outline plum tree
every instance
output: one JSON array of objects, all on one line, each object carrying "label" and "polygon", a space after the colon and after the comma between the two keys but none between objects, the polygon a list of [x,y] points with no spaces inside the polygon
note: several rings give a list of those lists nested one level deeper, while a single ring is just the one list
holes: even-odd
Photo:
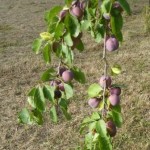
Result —
[{"label": "plum tree", "polygon": [[119,43],[117,39],[113,36],[109,37],[106,41],[106,49],[111,52],[117,50],[119,46]]},{"label": "plum tree", "polygon": [[69,81],[73,80],[74,76],[73,72],[69,70],[67,70],[62,73],[62,78],[64,82],[71,82]]},{"label": "plum tree", "polygon": [[118,105],[120,102],[120,97],[117,95],[114,94],[110,95],[108,99],[109,99],[111,105],[114,106]]},{"label": "plum tree", "polygon": [[91,108],[97,108],[99,106],[100,100],[96,98],[93,98],[89,99],[88,103]]},{"label": "plum tree", "polygon": [[113,121],[109,120],[110,121],[106,122],[106,126],[108,134],[112,137],[114,137],[116,135],[117,131],[116,126]]},{"label": "plum tree", "polygon": [[112,77],[106,76],[102,76],[99,81],[99,83],[104,89],[105,85],[107,89],[109,87],[111,86],[111,81],[112,83],[111,78]]},{"label": "plum tree", "polygon": [[112,94],[119,95],[121,94],[121,88],[119,87],[111,87],[110,90],[111,96]]}]

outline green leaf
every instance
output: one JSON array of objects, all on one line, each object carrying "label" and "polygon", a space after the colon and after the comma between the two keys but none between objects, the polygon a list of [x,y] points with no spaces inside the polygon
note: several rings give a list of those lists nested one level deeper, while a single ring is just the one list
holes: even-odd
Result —
[{"label": "green leaf", "polygon": [[101,87],[99,84],[95,84],[95,83],[91,85],[90,86],[88,89],[88,93],[89,97],[97,97],[103,89]]},{"label": "green leaf", "polygon": [[72,36],[77,37],[79,35],[80,31],[80,26],[79,22],[76,17],[75,17],[71,15],[67,15],[65,18],[65,21],[64,22],[68,31],[68,33],[69,31]]},{"label": "green leaf", "polygon": [[91,119],[95,120],[99,120],[101,117],[99,113],[98,112],[94,112],[91,117]]},{"label": "green leaf", "polygon": [[87,149],[85,150],[92,150],[93,145],[92,140],[93,140],[93,136],[91,132],[85,135],[85,144]]},{"label": "green leaf", "polygon": [[25,107],[24,110],[23,108],[21,112],[19,112],[18,117],[20,123],[27,124],[33,124],[32,117],[31,119],[31,114],[29,112]]},{"label": "green leaf", "polygon": [[32,45],[32,50],[37,54],[38,54],[42,45],[42,41],[44,40],[38,38],[36,39],[35,39]]},{"label": "green leaf", "polygon": [[120,128],[122,124],[123,120],[122,119],[121,113],[116,111],[117,110],[113,110],[109,112],[108,115],[113,119],[113,123],[114,122],[116,126]]},{"label": "green leaf", "polygon": [[67,110],[68,104],[66,99],[62,98],[59,100],[59,105],[65,109],[66,110]]},{"label": "green leaf", "polygon": [[81,39],[79,39],[78,43],[77,43],[76,47],[81,53],[84,49],[84,45]]},{"label": "green leaf", "polygon": [[50,86],[46,85],[43,87],[43,89],[44,97],[50,101],[50,102],[54,103],[54,95],[55,87]]},{"label": "green leaf", "polygon": [[45,16],[44,18],[47,23],[50,24],[48,23],[52,22],[53,18],[57,16],[62,9],[62,6],[57,6],[53,7],[50,11],[46,11]]},{"label": "green leaf", "polygon": [[70,33],[67,33],[66,35],[65,33],[64,40],[68,46],[73,46],[73,43]]},{"label": "green leaf", "polygon": [[72,0],[65,0],[65,4],[68,6],[70,6],[72,2]]},{"label": "green leaf", "polygon": [[126,11],[130,16],[131,12],[130,6],[126,0],[117,0],[125,11]]},{"label": "green leaf", "polygon": [[55,124],[56,122],[57,124],[58,120],[56,109],[55,106],[52,106],[50,110],[50,117]]},{"label": "green leaf", "polygon": [[121,66],[117,64],[116,64],[112,67],[111,68],[112,75],[117,75],[121,73]]},{"label": "green leaf", "polygon": [[44,48],[43,51],[43,57],[46,63],[49,64],[51,61],[51,45],[48,43],[47,43]]},{"label": "green leaf", "polygon": [[34,99],[34,103],[37,109],[41,112],[45,111],[45,99],[43,91],[44,90],[40,87],[38,87],[35,92]]},{"label": "green leaf", "polygon": [[35,110],[32,110],[33,117],[34,123],[35,121],[38,125],[42,125],[43,123],[43,117],[41,112],[36,109],[34,109]]},{"label": "green leaf", "polygon": [[64,83],[65,93],[67,99],[71,99],[69,98],[73,97],[73,88],[68,84]]},{"label": "green leaf", "polygon": [[97,23],[95,30],[95,41],[98,43],[103,39],[104,35],[104,26],[101,24]]},{"label": "green leaf", "polygon": [[34,101],[34,97],[33,96],[29,96],[31,97],[28,97],[27,102],[28,100],[29,105],[34,108],[36,108],[36,105]]},{"label": "green leaf", "polygon": [[64,33],[64,24],[61,22],[59,22],[56,26],[55,31],[55,35],[54,35],[56,39],[59,39]]},{"label": "green leaf", "polygon": [[40,32],[40,37],[44,40],[48,41],[48,40],[52,41],[53,39],[52,33],[51,35],[49,32],[42,32],[41,34]]},{"label": "green leaf", "polygon": [[34,96],[36,90],[35,86],[34,88],[32,88],[28,94],[28,96]]},{"label": "green leaf", "polygon": [[99,134],[99,149],[106,150],[112,150],[112,146],[109,138],[107,135],[106,124],[104,121],[105,120],[99,120],[101,121],[97,121],[96,128],[96,130]]},{"label": "green leaf", "polygon": [[44,81],[49,81],[53,79],[54,79],[54,78],[56,75],[56,71],[52,68],[49,69],[42,74],[41,80]]},{"label": "green leaf", "polygon": [[111,0],[104,0],[101,5],[101,8],[102,14],[105,13],[109,13],[111,8],[112,3]]},{"label": "green leaf", "polygon": [[70,120],[71,118],[71,116],[64,107],[61,106],[61,111],[62,109],[63,114],[67,120]]},{"label": "green leaf", "polygon": [[81,30],[84,31],[89,29],[90,26],[91,28],[91,21],[89,20],[84,20],[82,21],[81,22]]},{"label": "green leaf", "polygon": [[72,71],[74,75],[74,79],[80,83],[84,84],[86,81],[85,75],[81,70],[81,69],[77,67],[74,67],[70,70]]},{"label": "green leaf", "polygon": [[123,19],[121,14],[120,14],[116,16],[111,16],[111,25],[113,34],[116,36],[119,41],[122,41],[123,39],[121,29],[122,31],[123,23]]}]

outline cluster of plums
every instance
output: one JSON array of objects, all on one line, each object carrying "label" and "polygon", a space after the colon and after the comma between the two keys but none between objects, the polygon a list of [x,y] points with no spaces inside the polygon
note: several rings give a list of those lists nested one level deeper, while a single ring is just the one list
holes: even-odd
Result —
[{"label": "cluster of plums", "polygon": [[[119,105],[120,101],[120,97],[119,96],[121,93],[121,88],[119,87],[114,87],[112,86],[112,82],[111,77],[107,76],[103,76],[99,79],[99,83],[102,88],[106,88],[106,89],[108,93],[107,97],[110,103],[110,105],[111,107]],[[112,137],[115,136],[117,131],[115,123],[111,120],[109,120],[106,122],[106,126],[108,134]],[[102,101],[102,98],[92,98],[90,99],[89,99],[88,103],[90,107],[95,108],[99,107],[100,102]]]},{"label": "cluster of plums", "polygon": [[[108,99],[111,105],[114,106],[118,105],[120,103],[120,99],[119,95],[121,94],[121,88],[119,87],[112,87],[111,84],[112,82],[111,77],[107,76],[102,76],[99,81],[99,83],[102,88],[106,87],[106,88],[108,91],[109,96]],[[91,98],[88,102],[88,104],[91,106],[89,107],[96,108],[98,107],[100,102],[102,99],[100,98]]]},{"label": "cluster of plums", "polygon": [[74,77],[74,75],[72,71],[67,69],[68,68],[62,67],[59,69],[59,75],[61,79],[62,77],[62,80],[56,79],[58,80],[53,80],[50,82],[50,86],[54,86],[55,87],[54,98],[57,99],[61,98],[62,94],[63,93],[60,93],[65,91],[64,84],[64,83],[68,83],[72,81]]},{"label": "cluster of plums", "polygon": [[68,13],[69,13],[74,16],[78,18],[79,19],[81,19],[83,15],[86,5],[86,1],[84,0],[82,0],[80,3],[80,0],[76,0],[74,1],[73,1],[70,8],[68,9],[64,9],[60,11],[59,16],[60,20],[63,20],[67,14]]}]

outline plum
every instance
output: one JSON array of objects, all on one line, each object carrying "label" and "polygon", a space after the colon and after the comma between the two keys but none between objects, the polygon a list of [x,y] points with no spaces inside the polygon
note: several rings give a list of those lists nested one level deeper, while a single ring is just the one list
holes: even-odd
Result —
[{"label": "plum", "polygon": [[104,13],[103,16],[106,20],[110,20],[110,14],[108,13]]},{"label": "plum", "polygon": [[84,0],[80,3],[80,7],[82,11],[84,11],[87,5],[87,2]]},{"label": "plum", "polygon": [[62,76],[63,72],[67,70],[68,69],[64,67],[60,67],[59,70],[59,75]]},{"label": "plum", "polygon": [[83,15],[83,11],[79,8],[81,7],[76,6],[72,8],[71,9],[71,14],[76,17],[79,18],[81,18]]},{"label": "plum", "polygon": [[61,98],[62,95],[60,91],[59,90],[55,90],[54,93],[54,98],[56,99]]},{"label": "plum", "polygon": [[106,122],[106,126],[108,134],[112,137],[114,137],[115,136],[117,131],[116,126],[113,121],[109,120],[110,121]]},{"label": "plum", "polygon": [[60,90],[64,92],[65,90],[63,83],[61,83],[58,85],[59,89]]},{"label": "plum", "polygon": [[113,94],[111,95],[110,95],[108,99],[109,99],[111,105],[114,106],[118,105],[120,102],[120,97],[118,95],[114,94]]},{"label": "plum", "polygon": [[121,13],[123,10],[123,9],[120,4],[120,3],[116,1],[115,3],[114,1],[113,8],[114,8],[120,11]]},{"label": "plum", "polygon": [[117,50],[119,46],[119,43],[117,39],[113,36],[109,37],[106,41],[106,49],[111,52]]},{"label": "plum", "polygon": [[58,80],[53,80],[51,81],[50,82],[50,86],[55,86],[56,87],[62,82]]},{"label": "plum", "polygon": [[111,87],[110,90],[111,96],[112,94],[119,95],[121,94],[121,88],[119,87]]},{"label": "plum", "polygon": [[73,80],[74,76],[72,71],[68,70],[64,71],[62,74],[62,78],[64,81],[65,82],[71,82],[69,81]]},{"label": "plum", "polygon": [[66,15],[68,11],[69,10],[61,10],[59,14],[59,16],[60,20],[64,19],[64,18]]},{"label": "plum", "polygon": [[88,103],[90,107],[95,108],[97,108],[99,106],[100,100],[96,98],[92,98],[90,99],[89,99]]},{"label": "plum", "polygon": [[99,81],[99,84],[102,85],[100,86],[104,88],[106,84],[106,88],[107,88],[111,86],[111,82],[112,82],[110,77],[108,76],[102,76]]}]

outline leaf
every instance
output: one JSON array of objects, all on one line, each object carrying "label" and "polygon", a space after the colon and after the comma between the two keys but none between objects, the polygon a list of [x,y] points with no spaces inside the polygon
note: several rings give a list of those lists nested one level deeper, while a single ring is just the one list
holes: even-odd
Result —
[{"label": "leaf", "polygon": [[49,81],[53,79],[54,79],[54,78],[56,75],[56,71],[52,68],[49,69],[42,74],[41,80],[44,81]]},{"label": "leaf", "polygon": [[84,20],[82,21],[81,22],[81,30],[84,31],[89,29],[90,26],[91,28],[91,21],[89,20]]},{"label": "leaf", "polygon": [[45,111],[45,99],[43,91],[44,90],[40,87],[38,87],[35,92],[34,99],[34,103],[37,109],[41,112]]},{"label": "leaf", "polygon": [[101,118],[99,113],[98,112],[94,112],[91,117],[91,119],[95,120],[99,120]]},{"label": "leaf", "polygon": [[95,84],[95,83],[91,85],[90,86],[88,89],[88,93],[89,97],[97,97],[103,89],[101,87],[99,84]]},{"label": "leaf", "polygon": [[41,112],[36,109],[34,109],[35,110],[32,110],[33,117],[34,123],[35,121],[38,125],[42,125],[43,123],[43,117]]},{"label": "leaf", "polygon": [[111,2],[112,4],[111,0],[104,0],[101,5],[101,8],[102,14],[105,13],[109,13],[109,12],[111,8]]},{"label": "leaf", "polygon": [[97,121],[96,128],[96,130],[99,134],[99,149],[106,150],[112,150],[112,146],[109,138],[107,135],[106,124],[104,121],[105,120],[99,120],[101,121]]},{"label": "leaf", "polygon": [[111,118],[112,118],[114,123],[115,123],[116,126],[120,128],[122,124],[123,120],[122,119],[121,113],[114,110],[113,110],[108,113]]},{"label": "leaf", "polygon": [[80,51],[78,52],[82,52],[84,49],[84,45],[81,39],[80,38],[76,46],[76,48]]},{"label": "leaf", "polygon": [[34,97],[33,96],[31,97],[32,96],[28,97],[27,102],[28,100],[29,105],[34,108],[36,108],[35,102],[34,101]]},{"label": "leaf", "polygon": [[47,43],[44,48],[43,51],[43,57],[46,63],[49,64],[51,61],[51,45],[48,43]]},{"label": "leaf", "polygon": [[55,87],[50,87],[52,86],[45,85],[43,88],[44,97],[50,101],[50,102],[54,103],[54,95]]},{"label": "leaf", "polygon": [[111,68],[112,75],[117,75],[121,73],[121,66],[117,64],[116,64],[112,67]]},{"label": "leaf", "polygon": [[56,109],[55,106],[52,106],[50,110],[50,117],[55,124],[56,122],[57,124],[58,120]]},{"label": "leaf", "polygon": [[101,24],[97,23],[95,30],[95,41],[98,43],[101,41],[104,36],[104,26]]},{"label": "leaf", "polygon": [[92,133],[89,133],[85,135],[85,143],[87,150],[92,150],[93,145],[92,140],[93,140],[93,136]]},{"label": "leaf", "polygon": [[126,11],[130,16],[131,12],[130,6],[126,0],[117,0],[125,11]]},{"label": "leaf", "polygon": [[64,83],[65,93],[67,99],[71,99],[69,98],[73,97],[73,88],[68,84]]},{"label": "leaf", "polygon": [[113,34],[116,36],[119,41],[122,41],[123,39],[121,31],[123,26],[123,19],[121,14],[120,14],[116,16],[111,16],[111,25]]},{"label": "leaf", "polygon": [[50,11],[46,11],[45,16],[44,18],[47,23],[50,24],[48,23],[52,22],[53,18],[57,16],[62,9],[62,6],[57,6],[53,7]]},{"label": "leaf", "polygon": [[68,46],[73,46],[73,43],[70,33],[68,33],[64,36],[64,40]]},{"label": "leaf", "polygon": [[70,5],[72,2],[72,0],[65,0],[65,4],[68,6],[70,6]]},{"label": "leaf", "polygon": [[77,67],[74,67],[70,70],[72,71],[74,75],[74,79],[80,83],[84,84],[86,81],[85,75],[81,70],[81,69]]},{"label": "leaf", "polygon": [[63,113],[64,117],[65,116],[67,120],[71,120],[71,116],[64,107],[61,107],[61,109]]},{"label": "leaf", "polygon": [[43,40],[38,38],[36,39],[35,39],[32,45],[32,49],[37,55],[39,53],[42,43]]},{"label": "leaf", "polygon": [[26,108],[22,109],[22,110],[23,111],[19,112],[18,117],[20,123],[27,124],[32,124],[33,122],[31,118],[31,116],[29,112]]},{"label": "leaf", "polygon": [[62,22],[58,22],[60,23],[57,23],[55,30],[55,35],[54,35],[56,39],[59,39],[64,33],[64,24]]},{"label": "leaf", "polygon": [[48,32],[44,32],[40,33],[40,36],[43,40],[48,41],[48,40],[51,41],[53,40],[53,36]]},{"label": "leaf", "polygon": [[76,17],[75,17],[71,15],[67,15],[65,18],[65,21],[64,22],[68,31],[68,33],[69,31],[72,36],[77,37],[79,35],[80,31],[80,26],[79,22]]},{"label": "leaf", "polygon": [[59,101],[59,105],[65,109],[66,111],[68,106],[68,105],[66,100],[63,98],[62,97]]}]

